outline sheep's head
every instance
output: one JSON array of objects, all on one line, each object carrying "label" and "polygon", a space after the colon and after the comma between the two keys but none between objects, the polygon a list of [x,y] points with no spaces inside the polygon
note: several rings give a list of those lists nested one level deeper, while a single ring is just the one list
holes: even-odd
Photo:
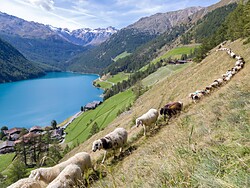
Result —
[{"label": "sheep's head", "polygon": [[40,178],[41,178],[39,169],[34,169],[36,170],[32,170],[30,175],[29,178],[32,178],[36,180],[40,180]]},{"label": "sheep's head", "polygon": [[164,108],[161,108],[160,111],[160,115],[163,115],[164,111]]},{"label": "sheep's head", "polygon": [[136,124],[137,128],[138,126],[143,124],[142,121],[143,120],[137,119],[136,120]]},{"label": "sheep's head", "polygon": [[102,147],[102,143],[100,139],[95,141],[94,140],[92,147],[92,151],[95,152],[98,148],[100,150]]}]

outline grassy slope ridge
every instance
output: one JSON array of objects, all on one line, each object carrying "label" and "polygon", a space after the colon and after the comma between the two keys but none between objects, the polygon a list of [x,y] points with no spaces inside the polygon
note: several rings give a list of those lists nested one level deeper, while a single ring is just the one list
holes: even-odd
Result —
[{"label": "grassy slope ridge", "polygon": [[125,109],[128,105],[134,101],[134,95],[132,91],[131,90],[127,90],[127,91],[120,93],[113,97],[105,101],[102,105],[98,106],[95,110],[91,110],[86,112],[75,120],[67,127],[66,131],[68,134],[66,137],[66,143],[71,142],[71,144],[74,144],[81,143],[87,139],[90,133],[91,128],[95,122],[96,122],[99,128],[103,129],[116,118],[117,114],[120,110]]},{"label": "grassy slope ridge", "polygon": [[[99,170],[105,171],[107,176],[91,185],[94,187],[109,187],[113,186],[122,187],[235,187],[249,187],[250,182],[249,178],[250,152],[250,136],[249,105],[250,77],[249,73],[250,69],[250,44],[243,46],[241,41],[237,41],[227,45],[235,52],[245,58],[246,63],[244,69],[234,76],[230,82],[212,92],[211,95],[204,98],[197,104],[193,104],[187,97],[189,93],[198,89],[202,89],[226,72],[229,69],[234,66],[235,60],[230,58],[224,51],[216,52],[213,50],[210,55],[199,64],[194,64],[174,75],[169,77],[163,78],[136,101],[130,112],[117,117],[109,126],[67,154],[64,160],[78,152],[83,151],[89,152],[94,162],[100,158],[104,151],[99,151],[95,153],[91,152],[92,142],[97,139],[105,135],[116,127],[125,127],[129,133],[129,139],[132,143],[130,145],[137,149],[114,165],[109,159],[104,166],[99,166]],[[180,116],[170,121],[168,125],[160,121],[161,128],[158,132],[153,130],[150,137],[135,139],[138,135],[142,128],[131,128],[133,119],[144,113],[150,108],[154,108],[158,109],[169,101],[176,101],[180,100],[184,102],[184,110]]]}]

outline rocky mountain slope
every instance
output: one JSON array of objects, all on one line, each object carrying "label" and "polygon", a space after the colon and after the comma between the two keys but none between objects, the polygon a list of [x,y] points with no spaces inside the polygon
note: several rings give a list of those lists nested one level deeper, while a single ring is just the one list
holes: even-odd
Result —
[{"label": "rocky mountain slope", "polygon": [[67,29],[55,28],[54,27],[34,22],[29,22],[19,18],[0,12],[0,37],[7,41],[22,53],[25,57],[31,61],[35,62],[48,64],[63,69],[65,69],[64,63],[76,55],[85,50],[89,48],[84,46],[98,45],[110,37],[113,33],[117,32],[115,28],[109,27],[106,29],[82,29],[71,31]]},{"label": "rocky mountain slope", "polygon": [[21,80],[30,78],[34,78],[40,76],[45,75],[45,74],[42,69],[38,68],[38,66],[30,62],[18,51],[12,46],[6,42],[0,39],[0,83]]},{"label": "rocky mountain slope", "polygon": [[180,24],[186,24],[190,22],[191,20],[191,16],[195,13],[204,9],[205,8],[199,7],[191,7],[181,10],[168,12],[166,13],[158,13],[154,15],[147,17],[142,18],[138,21],[133,24],[130,25],[126,28],[130,29],[131,28],[136,29],[154,34],[161,34]]},{"label": "rocky mountain slope", "polygon": [[[144,44],[150,41],[162,33],[170,30],[176,26],[183,24],[188,24],[190,21],[189,17],[193,14],[201,9],[200,7],[194,7],[181,10],[160,14],[161,13],[145,18],[144,18],[133,24],[119,31],[113,35],[106,41],[96,48],[82,53],[71,60],[68,65],[68,69],[75,71],[92,72],[96,72],[100,73],[101,71],[112,63],[114,58],[118,55],[126,51],[131,53],[135,51],[135,49]],[[116,47],[119,46],[119,48]]]},{"label": "rocky mountain slope", "polygon": [[69,29],[65,28],[58,28],[51,26],[38,23],[32,21],[30,22],[8,14],[0,12],[0,33],[11,35],[15,35],[19,36],[23,38],[38,39],[47,39],[52,38],[56,40],[65,40],[71,43],[84,46],[86,45],[90,45],[94,44],[95,45],[99,44],[103,42],[107,39],[118,30],[113,27],[103,28],[92,29],[88,28],[79,29],[70,31]]},{"label": "rocky mountain slope", "polygon": [[[164,13],[160,13],[147,17],[143,18],[138,21],[119,31],[115,34],[111,36],[109,40],[106,41],[96,48],[88,51],[86,51],[69,61],[67,66],[69,70],[87,72],[97,72],[102,74],[105,70],[103,69],[112,64],[115,66],[116,62],[114,63],[113,59],[120,54],[126,51],[130,53],[136,52],[136,49],[142,47],[143,49],[143,45],[162,35],[161,40],[163,44],[166,37],[164,35],[168,35],[175,28],[181,25],[185,25],[184,29],[188,30],[187,29],[193,26],[195,22],[211,11],[228,4],[234,2],[234,0],[223,0],[208,7],[192,7],[181,10]],[[179,32],[175,32],[176,36],[174,36],[173,40],[179,36]]]},{"label": "rocky mountain slope", "polygon": [[118,30],[113,27],[103,28],[92,29],[88,28],[78,29],[71,31],[65,28],[64,29],[60,28],[49,27],[64,39],[74,44],[84,46],[90,45],[94,46],[98,45],[107,40],[110,36],[118,31]]}]

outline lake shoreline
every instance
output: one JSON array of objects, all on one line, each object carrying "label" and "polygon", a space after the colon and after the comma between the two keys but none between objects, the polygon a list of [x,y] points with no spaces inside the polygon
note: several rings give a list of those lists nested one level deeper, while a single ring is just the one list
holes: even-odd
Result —
[{"label": "lake shoreline", "polygon": [[[33,122],[29,123],[21,123],[19,126],[19,121],[16,117],[21,113],[19,109],[15,114],[13,111],[14,116],[12,118],[8,118],[13,120],[12,123],[7,123],[7,121],[4,114],[2,114],[2,119],[0,113],[0,126],[6,126],[10,128],[18,127],[22,127],[29,128],[36,125],[43,127],[49,126],[51,121],[54,120],[61,123],[78,113],[80,109],[80,107],[85,105],[95,100],[103,101],[102,94],[103,96],[103,91],[101,88],[95,87],[93,83],[95,79],[96,79],[101,75],[95,74],[79,73],[69,72],[52,72],[47,74],[47,78],[53,78],[53,80],[44,79],[43,77],[39,78],[7,83],[3,84],[0,84],[1,87],[11,87],[12,84],[17,85],[21,84],[28,85],[25,87],[31,87],[31,93],[34,95],[39,94],[39,91],[36,91],[36,86],[29,86],[29,81],[39,83],[43,81],[47,83],[45,88],[50,87],[46,86],[51,82],[55,82],[57,80],[62,83],[58,85],[62,85],[69,84],[68,88],[60,89],[55,93],[59,93],[60,95],[64,95],[64,93],[71,93],[75,94],[76,93],[78,97],[74,97],[70,95],[70,97],[66,95],[65,97],[56,95],[54,100],[57,101],[59,97],[63,102],[63,106],[53,113],[60,114],[61,118],[56,118],[52,112],[47,112],[46,116],[52,114],[53,118],[47,117],[49,123],[38,123],[43,121],[39,119],[46,118],[43,114],[39,114],[39,106],[34,104],[35,108],[31,112],[26,112],[24,108],[15,106],[15,104],[13,107],[6,105],[7,103],[6,101],[4,105],[12,109],[17,108],[22,109],[22,114],[26,113],[31,115],[26,115],[28,119],[33,119]],[[0,91],[0,104],[4,101],[9,100],[6,98],[7,94],[7,93],[2,94]],[[15,94],[11,93],[14,95],[14,99],[19,103],[23,103],[23,107],[26,107],[25,101],[23,102],[23,99],[15,99]],[[47,101],[47,99],[51,97],[50,94],[45,94],[46,97],[42,96],[43,100]],[[69,106],[73,106],[73,102],[75,107],[73,108],[76,110],[70,110],[73,112],[68,111]],[[71,85],[75,85],[76,91],[75,93],[72,88],[70,89]],[[55,78],[64,78],[64,79],[54,79],[54,74],[59,76]],[[51,104],[47,103],[53,107],[54,101],[52,100]],[[44,106],[48,104],[40,102],[39,103]],[[84,81],[76,81],[80,83],[75,83],[75,81],[79,79]],[[30,98],[26,99],[28,104],[30,99]],[[1,95],[5,94],[6,96],[3,97]],[[85,83],[84,79],[88,79],[85,81],[88,83]],[[42,100],[42,99],[38,97],[38,100]],[[33,118],[33,114],[37,116]],[[48,76],[50,73],[52,77]],[[74,99],[73,101],[67,99]],[[52,89],[55,86],[51,86]],[[15,92],[19,94],[21,92]],[[81,98],[77,100],[76,98]],[[80,102],[75,101],[75,99]],[[76,75],[80,75],[79,77]],[[79,109],[77,112],[77,108]],[[32,112],[35,110],[36,112]],[[2,100],[1,102],[1,96]],[[67,101],[67,103],[64,102]]]}]

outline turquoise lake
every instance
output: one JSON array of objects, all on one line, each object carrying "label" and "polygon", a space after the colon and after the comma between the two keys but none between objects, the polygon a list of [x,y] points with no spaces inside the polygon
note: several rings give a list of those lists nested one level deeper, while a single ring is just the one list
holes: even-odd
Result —
[{"label": "turquoise lake", "polygon": [[0,84],[0,128],[4,125],[8,126],[9,129],[15,127],[22,127],[29,128],[35,125],[44,126],[50,125],[52,120],[56,120],[59,123],[80,111],[80,108],[90,102],[95,100],[102,101],[101,95],[104,91],[92,85],[93,80],[97,79],[99,75],[87,74],[77,74],[65,72],[55,72],[53,73],[48,73],[46,76],[36,79]]}]

